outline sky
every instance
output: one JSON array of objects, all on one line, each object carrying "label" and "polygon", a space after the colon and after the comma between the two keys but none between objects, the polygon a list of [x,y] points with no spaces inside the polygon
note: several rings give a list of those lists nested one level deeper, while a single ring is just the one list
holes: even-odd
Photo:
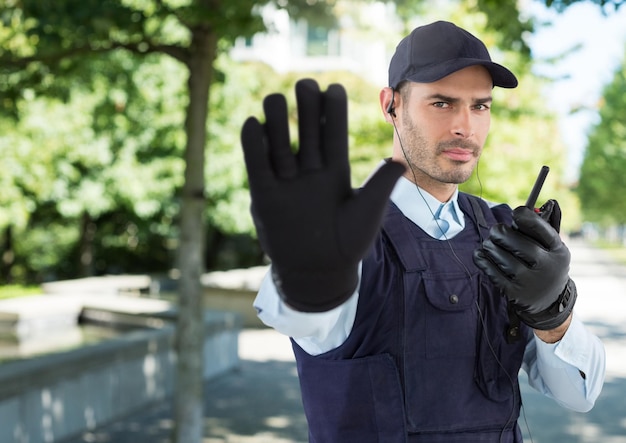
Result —
[{"label": "sky", "polygon": [[557,56],[578,44],[582,44],[581,49],[554,64],[538,63],[534,72],[560,79],[545,91],[546,103],[558,113],[563,141],[568,148],[569,160],[567,179],[573,180],[577,178],[586,143],[586,135],[597,120],[597,112],[591,110],[571,114],[570,109],[582,106],[592,109],[601,97],[603,87],[611,81],[615,70],[621,66],[626,49],[626,5],[615,12],[613,7],[606,8],[604,16],[600,7],[589,2],[582,2],[571,6],[560,14],[552,10],[547,10],[543,2],[529,0],[523,3],[522,10],[539,18],[552,21],[550,26],[538,27],[535,33],[528,39],[534,58],[540,60]]}]

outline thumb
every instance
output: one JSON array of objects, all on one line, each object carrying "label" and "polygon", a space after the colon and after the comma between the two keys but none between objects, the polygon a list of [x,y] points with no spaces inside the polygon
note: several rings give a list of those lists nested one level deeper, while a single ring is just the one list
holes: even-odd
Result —
[{"label": "thumb", "polygon": [[372,239],[379,228],[387,206],[387,201],[397,180],[404,173],[404,168],[401,164],[390,161],[383,165],[368,181],[363,188],[356,192],[350,200],[345,203],[341,210],[342,214],[339,218],[339,232],[344,251],[354,251],[359,255],[363,254],[369,245],[369,241],[363,241]]},{"label": "thumb", "polygon": [[389,197],[397,181],[404,172],[405,168],[402,164],[392,161],[387,161],[372,175],[359,192],[358,198],[361,202],[361,205],[366,205],[363,209],[367,211],[373,207],[384,207],[384,204]]}]

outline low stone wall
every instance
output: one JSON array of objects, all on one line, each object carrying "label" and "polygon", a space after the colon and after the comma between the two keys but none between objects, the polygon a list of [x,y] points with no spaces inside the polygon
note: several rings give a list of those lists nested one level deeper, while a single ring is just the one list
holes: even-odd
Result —
[{"label": "low stone wall", "polygon": [[153,282],[150,276],[146,275],[108,275],[106,276],[90,277],[67,280],[48,282],[41,285],[43,292],[47,294],[67,294],[71,293],[106,294],[137,294],[143,292],[152,292],[152,286]]},{"label": "low stone wall", "polygon": [[253,302],[256,296],[256,292],[230,289],[205,287],[203,290],[203,305],[205,309],[222,310],[236,312],[241,316],[244,328],[261,328],[265,326],[259,319],[253,306]]},{"label": "low stone wall", "polygon": [[205,274],[201,278],[203,289],[203,306],[210,310],[222,310],[236,312],[241,316],[245,328],[260,328],[265,326],[258,318],[253,303],[262,281],[269,268],[266,265],[244,269],[238,269],[226,271],[217,271]]},{"label": "low stone wall", "polygon": [[[53,443],[96,427],[171,396],[175,385],[176,354],[174,347],[175,326],[167,322],[161,328],[137,330],[106,341],[73,350],[7,363],[0,365],[0,442],[31,443]],[[241,324],[237,314],[226,312],[205,312],[204,375],[206,379],[237,367],[239,363],[237,342]]]}]

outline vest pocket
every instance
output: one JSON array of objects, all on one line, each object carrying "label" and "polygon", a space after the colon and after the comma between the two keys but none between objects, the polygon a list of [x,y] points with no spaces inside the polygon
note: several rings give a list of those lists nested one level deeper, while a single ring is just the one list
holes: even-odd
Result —
[{"label": "vest pocket", "polygon": [[476,275],[471,279],[465,274],[432,277],[424,275],[423,280],[425,297],[428,302],[421,307],[422,311],[421,319],[425,324],[424,332],[426,337],[425,346],[425,358],[457,358],[474,356],[476,351],[477,311],[475,304],[477,299],[478,287],[478,279]]},{"label": "vest pocket", "polygon": [[310,431],[310,441],[328,443],[371,443],[404,442],[406,438],[406,430],[402,391],[397,368],[393,358],[388,354],[345,360],[328,360],[307,355],[303,352],[297,352],[300,381],[304,407]]}]

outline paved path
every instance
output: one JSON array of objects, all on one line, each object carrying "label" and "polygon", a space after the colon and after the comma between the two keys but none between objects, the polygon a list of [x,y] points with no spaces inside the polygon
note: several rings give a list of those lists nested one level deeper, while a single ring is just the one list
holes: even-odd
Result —
[{"label": "paved path", "polygon": [[[617,266],[603,253],[573,240],[570,244],[573,258],[571,275],[576,282],[579,290],[576,312],[604,341],[607,352],[607,378],[604,389],[593,410],[586,414],[570,412],[558,406],[552,401],[540,395],[523,383],[522,389],[526,422],[520,421],[528,442],[541,443],[626,443],[626,267]],[[205,421],[204,443],[303,443],[307,441],[306,422],[303,416],[296,372],[288,339],[270,330],[244,330],[240,337],[241,369],[212,381],[206,385]],[[101,442],[128,443],[171,443],[172,413],[170,403],[164,403],[66,443]]]}]

